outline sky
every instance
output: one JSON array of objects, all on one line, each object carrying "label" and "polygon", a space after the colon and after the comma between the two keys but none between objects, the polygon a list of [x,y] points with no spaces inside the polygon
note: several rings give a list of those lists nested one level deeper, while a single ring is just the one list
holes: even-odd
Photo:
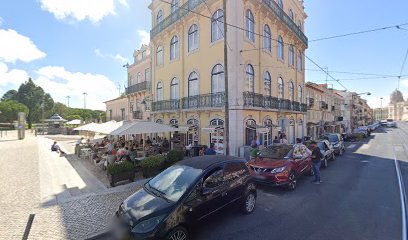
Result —
[{"label": "sky", "polygon": [[[123,64],[132,63],[133,51],[149,41],[149,31],[151,27],[151,18],[148,6],[152,0],[1,0],[0,5],[0,96],[10,89],[17,89],[19,85],[30,77],[57,101],[66,104],[70,95],[70,106],[82,108],[84,103],[84,92],[88,93],[86,99],[87,108],[105,109],[104,101],[117,97],[119,93],[124,91],[127,75]],[[354,72],[398,76],[408,47],[408,25],[404,25],[405,30],[396,28],[358,35],[321,41],[310,42],[306,55],[322,67],[327,67],[331,76],[339,80],[349,90],[359,93],[370,92],[372,96],[364,96],[372,107],[379,107],[382,97],[384,106],[388,103],[390,93],[398,87],[398,78],[380,78],[369,75],[346,74],[337,72]],[[306,34],[310,40],[324,37],[394,25],[408,23],[408,0],[398,0],[382,1],[376,0],[305,0],[305,10],[308,16],[305,25]],[[306,80],[321,83],[325,82],[326,74],[320,71],[310,61],[306,60]],[[408,98],[408,76],[401,78],[400,89]],[[329,77],[329,85],[339,89],[344,89]],[[408,61],[402,75],[408,75]],[[354,79],[368,77],[372,79]]]}]

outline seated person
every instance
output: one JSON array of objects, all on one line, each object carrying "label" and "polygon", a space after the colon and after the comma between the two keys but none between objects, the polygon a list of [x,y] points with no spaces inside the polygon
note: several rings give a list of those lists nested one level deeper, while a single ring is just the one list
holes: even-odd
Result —
[{"label": "seated person", "polygon": [[61,154],[65,154],[65,152],[61,150],[59,146],[58,146],[56,141],[54,141],[53,145],[51,147],[51,151],[54,151]]},{"label": "seated person", "polygon": [[96,161],[96,163],[98,163],[102,160],[101,159],[96,152],[94,152],[92,158],[92,159]]},{"label": "seated person", "polygon": [[298,159],[302,159],[306,157],[311,155],[311,151],[302,143],[302,139],[298,138],[296,140],[297,143],[293,146],[294,150],[293,151],[293,158]]}]

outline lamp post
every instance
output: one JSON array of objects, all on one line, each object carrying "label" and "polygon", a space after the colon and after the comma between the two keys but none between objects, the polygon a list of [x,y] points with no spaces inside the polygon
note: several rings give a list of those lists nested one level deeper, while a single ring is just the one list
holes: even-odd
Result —
[{"label": "lamp post", "polygon": [[383,98],[381,96],[380,101],[380,122],[383,118],[383,109],[382,102]]},{"label": "lamp post", "polygon": [[70,107],[70,105],[69,101],[71,97],[69,96],[65,97],[67,98],[67,106]]},{"label": "lamp post", "polygon": [[85,92],[83,93],[84,97],[84,109],[86,109],[86,97],[87,93]]}]

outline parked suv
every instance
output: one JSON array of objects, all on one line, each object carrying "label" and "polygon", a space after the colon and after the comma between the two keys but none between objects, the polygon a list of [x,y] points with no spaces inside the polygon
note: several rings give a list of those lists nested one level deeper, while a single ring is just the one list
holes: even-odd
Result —
[{"label": "parked suv", "polygon": [[239,204],[241,210],[246,214],[252,213],[255,208],[257,194],[255,185],[243,160],[227,156],[204,156],[184,160],[168,168],[149,181],[138,191],[126,199],[120,206],[117,212],[113,233],[115,239],[126,239],[130,238],[139,239],[189,239],[189,230],[199,221],[231,204]]},{"label": "parked suv", "polygon": [[344,142],[342,137],[340,134],[334,133],[323,134],[323,138],[327,140],[332,144],[333,148],[335,154],[340,155],[340,156],[344,154],[345,148]]},{"label": "parked suv", "polygon": [[247,164],[250,168],[250,172],[256,182],[273,186],[285,186],[290,190],[294,190],[297,185],[297,179],[305,174],[314,174],[311,165],[311,156],[295,158],[293,152],[293,146],[284,144],[286,145],[276,145],[270,146],[260,151],[258,155],[255,159],[250,160]]}]

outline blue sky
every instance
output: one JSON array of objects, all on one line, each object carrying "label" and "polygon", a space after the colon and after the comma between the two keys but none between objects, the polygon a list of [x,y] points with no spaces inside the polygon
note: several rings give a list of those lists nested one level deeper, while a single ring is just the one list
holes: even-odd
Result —
[{"label": "blue sky", "polygon": [[[67,103],[66,96],[71,96],[70,105],[76,107],[83,107],[83,92],[88,92],[87,107],[104,109],[103,101],[118,96],[118,84],[123,88],[126,78],[126,72],[122,65],[127,62],[131,62],[134,49],[138,48],[142,42],[146,42],[151,23],[150,11],[147,7],[151,0],[3,0],[0,4],[0,95],[11,88],[15,88],[29,76],[51,94],[56,101]],[[393,29],[360,35],[310,43],[306,54],[320,65],[332,71],[344,71],[398,75],[408,46],[408,24],[405,30]],[[310,40],[318,38],[408,22],[408,1],[404,0],[383,1],[375,0],[370,1],[366,0],[353,1],[349,0],[305,0],[305,6],[308,17],[305,25],[306,33]],[[358,92],[370,91],[374,94],[366,99],[374,106],[378,106],[382,96],[387,103],[388,96],[397,86],[397,78],[383,79],[345,80],[341,82],[350,90]],[[324,73],[308,70],[305,75],[307,80],[321,83],[326,77]],[[366,77],[368,76],[332,73],[335,78],[344,79]],[[408,77],[404,77],[400,89],[408,96]],[[318,69],[306,60],[306,69]],[[403,74],[408,76],[408,62]],[[329,82],[337,88],[341,88],[337,83]]]}]

